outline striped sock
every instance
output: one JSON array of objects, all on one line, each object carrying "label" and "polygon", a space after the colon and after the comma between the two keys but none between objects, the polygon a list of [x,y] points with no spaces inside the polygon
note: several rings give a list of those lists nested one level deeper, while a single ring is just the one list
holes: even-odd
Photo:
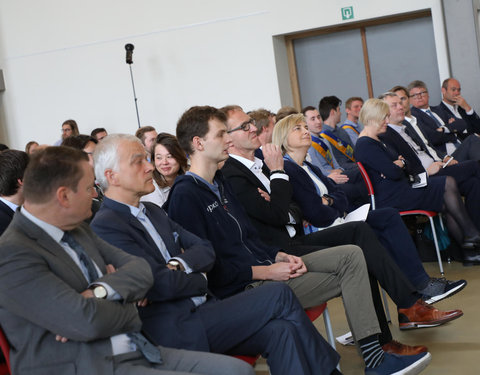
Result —
[{"label": "striped sock", "polygon": [[367,368],[376,368],[383,360],[384,356],[384,352],[378,340],[375,335],[359,340],[360,348]]}]

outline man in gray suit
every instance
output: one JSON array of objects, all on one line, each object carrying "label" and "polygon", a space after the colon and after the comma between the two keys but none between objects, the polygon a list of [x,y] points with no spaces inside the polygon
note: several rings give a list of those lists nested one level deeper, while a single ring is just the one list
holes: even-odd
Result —
[{"label": "man in gray suit", "polygon": [[98,238],[83,221],[91,215],[91,200],[95,195],[93,171],[83,151],[62,147],[50,147],[34,156],[24,175],[24,205],[17,211],[11,224],[0,240],[0,323],[11,345],[10,357],[13,373],[21,375],[50,374],[67,375],[82,374],[95,375],[196,373],[201,374],[253,374],[251,367],[236,359],[207,353],[183,351],[154,346],[139,332],[141,325],[135,303],[141,300],[153,282],[150,266],[144,260],[121,251]]}]

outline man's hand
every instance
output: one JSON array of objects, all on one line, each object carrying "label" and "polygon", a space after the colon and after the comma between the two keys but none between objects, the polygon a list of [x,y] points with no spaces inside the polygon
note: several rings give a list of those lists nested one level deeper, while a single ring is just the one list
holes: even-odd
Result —
[{"label": "man's hand", "polygon": [[335,172],[339,170],[333,170],[327,177],[331,179],[337,184],[343,184],[349,181],[349,177],[348,176],[338,172]]},{"label": "man's hand", "polygon": [[440,127],[435,129],[438,133],[439,132],[443,133],[444,132],[444,128],[443,127]]},{"label": "man's hand", "polygon": [[148,302],[147,298],[145,298],[137,302],[137,304],[139,307],[143,307],[147,306],[149,302]]},{"label": "man's hand", "polygon": [[308,271],[302,259],[299,257],[282,252],[278,252],[275,259],[276,263],[281,263],[279,262],[294,264],[295,266],[295,273],[305,274],[304,273]]},{"label": "man's hand", "polygon": [[271,171],[276,170],[284,170],[284,162],[282,153],[280,147],[276,145],[270,143],[266,144],[262,147],[263,157],[264,155],[264,161],[267,166]]},{"label": "man's hand", "polygon": [[427,174],[430,176],[435,175],[443,166],[443,162],[439,162],[439,161],[431,164],[427,169]]},{"label": "man's hand", "polygon": [[468,104],[464,98],[460,95],[459,95],[453,100],[455,100],[455,104],[462,108],[467,112],[469,112],[471,109],[470,105]]},{"label": "man's hand", "polygon": [[394,163],[394,164],[403,169],[405,165],[405,158],[404,160],[403,156],[399,155],[398,159],[392,162]]},{"label": "man's hand", "polygon": [[291,263],[283,262],[280,262],[267,266],[266,280],[282,281],[286,281],[292,278],[300,277],[303,273],[297,273],[298,268],[299,269],[298,265]]},{"label": "man's hand", "polygon": [[106,270],[107,274],[111,274],[115,272],[116,272],[116,268],[111,264],[107,264],[106,266]]},{"label": "man's hand", "polygon": [[59,335],[56,335],[55,339],[57,340],[55,341],[60,341],[61,343],[65,343],[69,340],[67,338]]},{"label": "man's hand", "polygon": [[261,196],[261,197],[265,199],[265,201],[270,202],[270,195],[266,192],[263,190],[259,188],[257,188],[258,191]]},{"label": "man's hand", "polygon": [[450,162],[446,167],[452,166],[453,165],[457,165],[458,163],[459,162],[452,157],[453,156],[448,155],[443,159],[443,163],[447,163],[450,159],[454,159],[450,161]]}]

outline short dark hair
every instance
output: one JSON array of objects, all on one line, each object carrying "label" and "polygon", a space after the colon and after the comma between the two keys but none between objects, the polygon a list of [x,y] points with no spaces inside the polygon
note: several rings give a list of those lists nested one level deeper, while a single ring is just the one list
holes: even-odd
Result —
[{"label": "short dark hair", "polygon": [[8,150],[9,148],[7,145],[3,144],[0,143],[0,151]]},{"label": "short dark hair", "polygon": [[226,124],[227,119],[225,114],[222,110],[209,106],[194,106],[183,113],[177,123],[176,132],[177,140],[184,151],[188,154],[193,154],[192,141],[195,136],[203,137],[209,132],[209,126],[208,122],[213,119],[216,119]]},{"label": "short dark hair", "polygon": [[152,126],[142,126],[144,127],[140,127],[135,133],[135,136],[141,140],[142,144],[146,145],[145,144],[145,134],[152,131],[156,131],[156,129]]},{"label": "short dark hair", "polygon": [[325,121],[330,115],[331,110],[336,110],[342,103],[342,102],[338,97],[334,96],[324,96],[320,101],[318,106],[319,108],[319,112],[323,121]]},{"label": "short dark hair", "polygon": [[399,85],[397,85],[393,87],[388,91],[396,93],[398,91],[404,91],[404,92],[408,98],[409,94],[409,92],[407,88],[403,86]]},{"label": "short dark hair", "polygon": [[16,150],[6,150],[0,153],[0,196],[11,196],[17,193],[19,187],[18,180],[23,180],[25,170],[28,164],[29,158],[28,154],[22,151]]},{"label": "short dark hair", "polygon": [[306,112],[309,111],[315,110],[317,109],[313,106],[308,106],[304,107],[301,111],[304,116],[306,116]]},{"label": "short dark hair", "polygon": [[[179,163],[180,167],[178,174],[181,175],[186,173],[188,167],[187,158],[185,153],[180,146],[177,139],[174,135],[168,133],[162,132],[157,137],[152,147],[151,152],[151,162],[155,167],[155,149],[157,145],[161,145],[165,147],[173,158]],[[155,168],[153,172],[153,177],[156,183],[161,187],[166,187],[167,185],[166,181],[162,174]]]},{"label": "short dark hair", "polygon": [[105,128],[96,128],[92,130],[90,136],[96,138],[96,135],[99,133],[103,132],[107,132]]},{"label": "short dark hair", "polygon": [[64,146],[75,148],[81,150],[83,150],[89,142],[94,142],[92,143],[98,144],[98,140],[88,135],[80,134],[81,135],[73,136],[69,137],[64,140],[63,140],[61,145]]},{"label": "short dark hair", "polygon": [[363,98],[359,97],[349,97],[345,103],[345,108],[351,109],[351,104],[355,101],[361,101],[363,104],[364,102]]},{"label": "short dark hair", "polygon": [[65,124],[70,126],[72,130],[72,136],[78,135],[79,133],[78,125],[77,125],[76,121],[72,119],[67,119],[69,120],[65,120],[62,124],[62,126],[65,125]]},{"label": "short dark hair", "polygon": [[442,88],[446,90],[448,89],[448,84],[450,81],[451,80],[455,78],[451,77],[448,77],[450,78],[446,78],[442,83]]},{"label": "short dark hair", "polygon": [[300,112],[294,107],[290,106],[283,106],[285,107],[281,107],[277,112],[276,117],[276,121],[277,123],[284,118],[292,114],[296,114]]},{"label": "short dark hair", "polygon": [[24,178],[23,192],[26,200],[32,203],[40,203],[47,202],[58,188],[62,186],[66,186],[76,192],[78,184],[83,175],[82,169],[79,162],[84,161],[88,162],[88,157],[83,151],[69,147],[59,146],[57,147],[49,147],[33,154],[25,171]]},{"label": "short dark hair", "polygon": [[248,113],[249,116],[255,120],[255,126],[257,130],[256,134],[259,135],[262,133],[263,129],[268,127],[270,122],[270,118],[271,118],[276,115],[265,109],[262,108],[255,110]]}]

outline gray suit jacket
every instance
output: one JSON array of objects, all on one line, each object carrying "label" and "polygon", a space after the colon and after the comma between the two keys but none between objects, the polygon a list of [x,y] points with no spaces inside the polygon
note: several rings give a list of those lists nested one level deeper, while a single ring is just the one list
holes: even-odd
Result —
[{"label": "gray suit jacket", "polygon": [[[80,294],[89,285],[79,268],[61,246],[40,228],[17,211],[11,224],[0,240],[0,323],[11,345],[10,357],[13,371],[17,375],[72,374],[113,374],[112,351],[110,337],[117,334],[140,330],[141,324],[135,305],[130,303],[143,297],[152,284],[153,280],[149,265],[142,259],[128,254],[108,244],[95,235],[87,225],[82,224],[71,233],[94,260],[105,275],[100,280],[108,284],[123,297],[123,302],[85,298]],[[113,264],[117,269],[116,273],[106,274],[105,264]],[[69,339],[68,343],[60,343],[55,340],[56,333]]]}]

